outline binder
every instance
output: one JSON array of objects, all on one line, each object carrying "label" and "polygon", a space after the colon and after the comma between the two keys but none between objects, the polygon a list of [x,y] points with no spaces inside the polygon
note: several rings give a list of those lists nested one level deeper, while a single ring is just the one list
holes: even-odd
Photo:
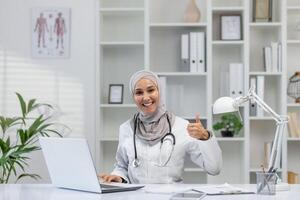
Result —
[{"label": "binder", "polygon": [[230,95],[229,88],[229,73],[228,66],[226,65],[222,65],[224,66],[220,66],[220,76],[219,80],[220,80],[219,86],[220,86],[219,88],[219,92],[221,97],[224,96],[228,96]]},{"label": "binder", "polygon": [[203,32],[197,32],[197,71],[201,73],[204,73],[206,71],[205,66],[206,66],[205,63],[205,33]]},{"label": "binder", "polygon": [[190,52],[190,72],[198,72],[197,65],[197,32],[190,32],[190,46],[189,50],[190,48],[189,54]]},{"label": "binder", "polygon": [[189,67],[189,61],[190,63],[189,56],[189,35],[187,34],[182,34],[181,37],[181,63],[182,71],[188,72],[190,70]]},{"label": "binder", "polygon": [[[264,99],[264,76],[257,76],[257,94],[263,101]],[[263,117],[264,115],[264,111],[261,107],[257,106],[257,116],[259,117]]]},{"label": "binder", "polygon": [[276,42],[271,42],[271,46],[272,58],[272,72],[277,72],[278,70],[277,71],[278,67],[278,43]]},{"label": "binder", "polygon": [[241,96],[244,94],[244,83],[243,68],[243,64],[241,63],[230,63],[229,66],[229,79],[230,77],[229,83],[230,81],[229,86],[230,96],[234,98]]},{"label": "binder", "polygon": [[[257,114],[257,105],[255,101],[254,100],[250,100],[250,105],[249,112],[250,116],[256,116]],[[257,85],[256,81],[256,77],[254,76],[255,77],[250,77],[250,88],[253,87],[255,88],[255,92],[256,92],[257,86],[255,85]]]},{"label": "binder", "polygon": [[278,72],[282,72],[282,46],[281,42],[279,43],[278,44]]},{"label": "binder", "polygon": [[161,92],[160,90],[161,96],[161,100],[164,105],[167,106],[167,98],[166,100],[167,94],[166,95],[167,90],[166,88],[167,86],[167,77],[161,76],[159,76],[159,79],[161,87]]},{"label": "binder", "polygon": [[265,46],[263,50],[264,50],[264,59],[265,71],[268,72],[272,72],[272,58],[271,47],[269,46]]}]

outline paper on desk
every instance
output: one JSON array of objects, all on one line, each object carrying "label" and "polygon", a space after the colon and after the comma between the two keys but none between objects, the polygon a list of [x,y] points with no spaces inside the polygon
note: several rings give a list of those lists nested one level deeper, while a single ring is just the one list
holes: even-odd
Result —
[{"label": "paper on desk", "polygon": [[209,195],[226,194],[237,194],[247,192],[251,192],[251,191],[241,188],[233,186],[227,183],[219,185],[211,185],[205,186],[193,187],[194,190],[200,191],[205,193]]},{"label": "paper on desk", "polygon": [[175,193],[184,192],[192,189],[191,186],[186,186],[183,184],[151,184],[149,185],[145,185],[147,186],[143,189],[145,192],[152,193],[168,194]]}]

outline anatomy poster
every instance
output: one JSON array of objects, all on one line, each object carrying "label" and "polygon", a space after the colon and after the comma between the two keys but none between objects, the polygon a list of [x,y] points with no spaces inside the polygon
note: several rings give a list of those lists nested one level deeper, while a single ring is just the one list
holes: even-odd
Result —
[{"label": "anatomy poster", "polygon": [[32,23],[31,27],[32,37],[32,56],[35,58],[68,58],[70,51],[70,36],[71,32],[70,27],[70,8],[32,8]]}]

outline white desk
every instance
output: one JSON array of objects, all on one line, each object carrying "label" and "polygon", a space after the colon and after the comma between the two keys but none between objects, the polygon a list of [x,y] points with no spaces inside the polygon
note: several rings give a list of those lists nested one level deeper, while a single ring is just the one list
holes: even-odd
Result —
[{"label": "white desk", "polygon": [[[2,184],[0,187],[0,200],[70,200],[128,200],[155,200],[153,199],[162,200],[168,200],[172,194],[162,194],[146,193],[144,188],[137,191],[116,193],[104,194],[98,194],[76,191],[69,190],[63,189],[59,189],[47,184],[10,184],[6,185]],[[204,200],[216,200],[220,199],[241,200],[293,200],[300,200],[300,185],[291,185],[291,190],[284,192],[278,192],[275,196],[255,195],[257,194],[245,195],[230,195],[208,196],[205,197]],[[249,189],[255,192],[255,185],[238,185],[236,186]],[[181,185],[184,187],[193,185]],[[150,184],[145,187],[152,187]]]}]

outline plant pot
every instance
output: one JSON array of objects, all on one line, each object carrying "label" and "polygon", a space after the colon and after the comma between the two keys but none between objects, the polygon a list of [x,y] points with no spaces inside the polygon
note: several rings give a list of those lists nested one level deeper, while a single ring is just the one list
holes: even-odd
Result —
[{"label": "plant pot", "polygon": [[223,137],[233,137],[234,136],[234,132],[232,131],[221,131],[222,138]]}]

